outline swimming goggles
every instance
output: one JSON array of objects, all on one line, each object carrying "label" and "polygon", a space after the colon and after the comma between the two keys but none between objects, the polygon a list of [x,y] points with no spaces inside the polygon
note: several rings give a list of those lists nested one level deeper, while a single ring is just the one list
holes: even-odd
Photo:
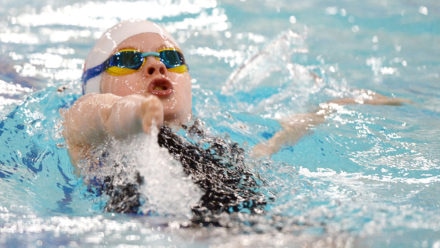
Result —
[{"label": "swimming goggles", "polygon": [[112,75],[120,76],[130,74],[140,69],[144,62],[146,57],[152,56],[155,57],[164,64],[168,71],[179,73],[183,73],[188,71],[188,67],[185,63],[184,55],[179,51],[173,48],[167,48],[154,52],[142,52],[132,49],[125,49],[117,52],[101,64],[87,70],[83,72],[82,81],[86,82],[90,79],[97,76],[105,71]]}]

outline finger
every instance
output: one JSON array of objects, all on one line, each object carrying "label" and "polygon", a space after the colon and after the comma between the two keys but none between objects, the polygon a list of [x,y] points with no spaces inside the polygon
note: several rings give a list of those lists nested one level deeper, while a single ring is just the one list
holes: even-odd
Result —
[{"label": "finger", "polygon": [[142,127],[144,132],[146,133],[150,133],[153,126],[159,127],[163,124],[164,114],[163,110],[163,106],[159,99],[156,97],[152,97],[147,99],[146,100],[142,105],[141,107],[142,121]]}]

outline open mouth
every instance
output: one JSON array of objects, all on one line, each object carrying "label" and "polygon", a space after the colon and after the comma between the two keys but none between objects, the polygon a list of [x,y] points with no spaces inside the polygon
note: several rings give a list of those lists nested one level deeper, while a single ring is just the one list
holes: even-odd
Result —
[{"label": "open mouth", "polygon": [[154,79],[154,80],[150,82],[148,89],[149,92],[154,95],[161,97],[168,96],[172,94],[173,92],[173,88],[171,83],[169,80],[162,78],[158,79]]}]

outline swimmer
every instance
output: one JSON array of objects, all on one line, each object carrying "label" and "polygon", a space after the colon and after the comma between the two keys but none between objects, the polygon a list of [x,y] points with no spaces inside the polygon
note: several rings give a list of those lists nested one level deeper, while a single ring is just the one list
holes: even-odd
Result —
[{"label": "swimmer", "polygon": [[109,137],[121,139],[140,132],[150,132],[152,126],[159,127],[163,125],[179,126],[189,121],[191,117],[191,78],[181,50],[171,36],[163,29],[154,23],[128,21],[119,24],[107,31],[97,42],[85,61],[84,73],[82,78],[84,95],[64,115],[64,133],[73,164],[77,164],[78,160],[85,158],[93,147],[103,142]]},{"label": "swimmer", "polygon": [[[192,115],[191,79],[183,52],[171,35],[158,25],[148,21],[125,21],[116,25],[103,34],[86,59],[82,78],[84,94],[68,109],[62,112],[64,119],[64,135],[72,163],[79,168],[79,164],[87,164],[91,169],[109,165],[105,153],[96,155],[96,148],[113,139],[121,140],[140,133],[149,133],[154,129],[159,129],[158,142],[161,147],[165,147],[174,158],[182,164],[184,170],[203,191],[200,203],[192,208],[195,222],[217,225],[216,217],[225,212],[239,212],[246,208],[246,212],[255,213],[262,212],[266,201],[256,189],[259,182],[258,176],[251,173],[244,164],[244,151],[237,144],[216,138],[207,139],[198,121],[191,123]],[[104,210],[112,212],[129,213],[138,213],[141,202],[137,184],[142,184],[142,178],[136,178],[135,183],[122,187],[113,185],[113,178],[100,178],[98,183],[94,182],[93,186],[110,197]],[[202,136],[205,143],[198,146],[177,135],[176,129],[181,129],[194,136]]]},{"label": "swimmer", "polygon": [[[177,135],[175,130],[183,128],[190,133],[204,136],[203,131],[197,121],[190,125],[192,118],[192,106],[191,79],[183,52],[172,36],[157,24],[147,21],[124,21],[107,30],[98,41],[86,59],[82,78],[84,94],[67,110],[63,111],[64,123],[63,133],[72,162],[75,166],[82,161],[90,161],[90,167],[103,162],[93,162],[92,156],[94,149],[110,139],[124,139],[139,133],[149,133],[156,128],[160,129],[158,141],[159,145],[168,149],[175,159],[181,162],[185,172],[191,175],[194,182],[198,184],[204,192],[201,203],[192,210],[200,218],[200,222],[212,222],[212,218],[202,217],[208,212],[219,214],[223,212],[240,211],[242,207],[249,208],[251,213],[260,213],[267,200],[255,189],[259,182],[258,176],[251,173],[244,164],[244,152],[237,144],[213,138],[207,149],[187,142]],[[332,111],[331,105],[360,103],[373,104],[402,104],[399,99],[388,98],[368,91],[363,99],[343,99],[335,100],[323,105],[315,112],[303,115],[298,115],[282,121],[283,130],[276,134],[268,141],[255,147],[252,154],[256,156],[266,156],[278,151],[283,144],[296,142],[313,126],[324,122],[326,115]],[[140,202],[135,202],[126,208],[116,204],[108,204],[105,210],[119,212],[136,212]],[[111,198],[110,202],[124,201],[124,197],[107,191]],[[132,192],[136,197],[138,201],[138,193]]]}]

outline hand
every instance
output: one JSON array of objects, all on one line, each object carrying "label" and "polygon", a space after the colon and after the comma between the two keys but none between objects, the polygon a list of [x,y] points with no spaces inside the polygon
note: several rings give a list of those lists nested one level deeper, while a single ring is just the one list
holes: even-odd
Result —
[{"label": "hand", "polygon": [[148,96],[142,103],[140,107],[140,114],[141,118],[142,129],[144,133],[150,133],[153,125],[154,126],[159,127],[163,124],[164,120],[164,113],[163,106],[161,102],[157,97],[153,96]]},{"label": "hand", "polygon": [[146,133],[150,133],[153,126],[161,126],[163,123],[164,114],[163,113],[163,107],[161,101],[155,96],[130,95],[128,96],[122,97],[113,103],[111,107],[109,116],[105,124],[108,134],[117,138],[124,138],[129,135],[142,132]]},{"label": "hand", "polygon": [[398,106],[402,105],[406,103],[411,103],[411,101],[406,99],[388,97],[372,91],[368,90],[359,90],[356,92],[358,96],[354,98],[345,98],[335,99],[328,102],[328,103],[332,103],[340,105],[357,104],[380,105],[387,105]]},{"label": "hand", "polygon": [[377,105],[389,105],[398,106],[402,105],[406,103],[411,103],[411,101],[407,99],[397,98],[393,98],[382,95],[381,94],[370,91],[362,91],[363,93],[362,95],[364,99],[363,98],[363,102],[364,104]]}]

